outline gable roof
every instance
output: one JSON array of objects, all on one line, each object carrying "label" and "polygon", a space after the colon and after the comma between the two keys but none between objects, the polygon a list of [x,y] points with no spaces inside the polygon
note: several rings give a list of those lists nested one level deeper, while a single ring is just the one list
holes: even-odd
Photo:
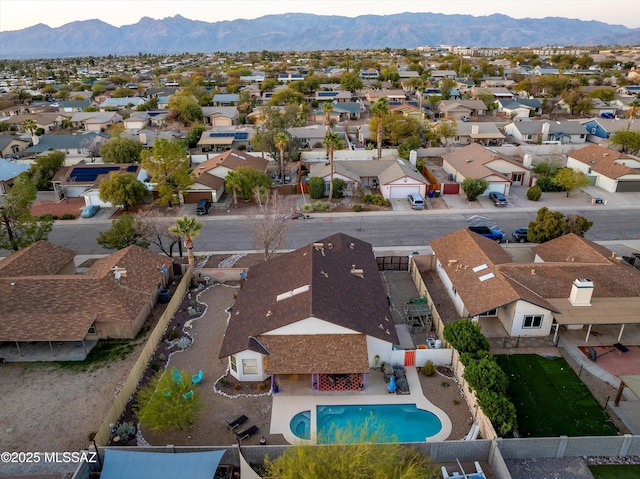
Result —
[{"label": "gable roof", "polygon": [[20,164],[1,158],[0,159],[0,181],[6,181],[11,179],[28,170],[31,167],[27,164]]},{"label": "gable roof", "polygon": [[610,178],[617,178],[629,174],[638,174],[639,171],[621,163],[625,158],[634,159],[631,157],[614,150],[593,144],[568,153],[568,156],[578,161],[587,165],[594,171]]},{"label": "gable roof", "polygon": [[526,170],[523,166],[477,143],[473,143],[462,148],[458,148],[449,153],[443,154],[443,159],[459,172],[466,177],[479,178],[485,178],[491,176],[495,176],[499,177],[505,181],[512,181],[501,173],[488,166],[492,161],[504,161],[513,164],[514,169]]},{"label": "gable roof", "polygon": [[140,164],[119,163],[115,164],[107,164],[87,164],[75,165],[64,167],[57,171],[52,180],[62,184],[85,185],[96,185],[112,172],[123,173],[131,173],[137,177],[140,172],[141,168]]},{"label": "gable roof", "polygon": [[50,134],[41,136],[37,145],[34,145],[24,150],[29,153],[39,153],[51,150],[68,149],[87,149],[96,143],[108,140],[109,136],[105,134],[94,132],[84,132],[86,133],[75,135],[70,134],[60,135],[56,135]]},{"label": "gable roof", "polygon": [[[220,353],[220,359],[247,349],[252,349],[251,339],[308,318],[314,317],[356,332],[396,344],[398,340],[386,299],[386,295],[374,255],[370,244],[342,233],[337,233],[322,240],[249,268],[246,282],[238,294],[227,328]],[[351,273],[352,268],[362,271],[362,276]]]},{"label": "gable roof", "polygon": [[197,179],[200,179],[203,174],[217,167],[222,166],[232,170],[234,170],[241,166],[246,166],[264,172],[268,164],[268,160],[234,149],[230,149],[201,163],[195,168],[193,172]]},{"label": "gable roof", "polygon": [[[362,177],[378,177],[379,181],[383,185],[401,178],[409,177],[423,183],[428,184],[428,181],[406,161],[401,159],[385,159],[381,160],[334,160],[335,173],[342,175],[355,181],[360,181]],[[313,176],[324,177],[330,174],[330,165],[327,163],[313,163]]]}]

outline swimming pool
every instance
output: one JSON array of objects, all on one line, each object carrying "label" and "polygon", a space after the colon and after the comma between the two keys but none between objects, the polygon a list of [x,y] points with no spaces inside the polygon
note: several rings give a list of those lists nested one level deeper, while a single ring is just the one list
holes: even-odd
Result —
[{"label": "swimming pool", "polygon": [[[331,442],[331,438],[335,429],[344,430],[349,429],[357,432],[361,430],[366,422],[375,429],[381,429],[389,442],[396,440],[400,442],[423,442],[441,431],[442,423],[436,415],[428,411],[417,408],[415,404],[401,404],[399,405],[371,405],[317,406],[317,435],[319,443]],[[294,416],[290,423],[291,430],[299,439],[310,439],[310,411],[304,411]]]}]

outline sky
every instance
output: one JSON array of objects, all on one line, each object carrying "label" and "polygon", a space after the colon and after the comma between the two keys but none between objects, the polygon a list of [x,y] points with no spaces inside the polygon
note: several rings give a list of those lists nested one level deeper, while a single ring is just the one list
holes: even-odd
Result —
[{"label": "sky", "polygon": [[286,0],[49,0],[0,0],[0,31],[17,30],[40,23],[55,27],[78,20],[99,19],[114,26],[136,24],[144,15],[158,20],[179,14],[190,19],[212,22],[242,18],[251,19],[270,14],[291,13],[307,13],[353,17],[366,14],[381,15],[406,12],[424,12],[481,16],[499,13],[515,18],[541,18],[549,16],[586,20],[597,20],[605,23],[640,28],[640,15],[638,11],[638,0],[495,0],[302,0],[294,1]]}]

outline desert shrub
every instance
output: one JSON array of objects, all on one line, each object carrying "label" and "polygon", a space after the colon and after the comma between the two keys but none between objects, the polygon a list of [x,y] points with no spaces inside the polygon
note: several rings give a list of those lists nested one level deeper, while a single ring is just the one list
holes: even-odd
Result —
[{"label": "desert shrub", "polygon": [[322,211],[324,203],[322,201],[318,201],[313,204],[313,209],[317,211]]},{"label": "desert shrub", "polygon": [[382,195],[376,194],[377,195],[372,195],[370,202],[371,204],[379,206],[387,206],[387,207],[391,205],[391,202],[383,197]]},{"label": "desert shrub", "polygon": [[40,219],[49,221],[52,220],[58,220],[59,218],[58,216],[50,214],[45,214],[40,216]]},{"label": "desert shrub", "polygon": [[489,344],[485,336],[481,333],[479,324],[465,318],[461,318],[452,323],[447,324],[444,329],[444,339],[448,342],[461,354],[466,352],[475,354],[481,351],[486,351],[490,349]]},{"label": "desert shrub", "polygon": [[333,198],[336,199],[341,198],[344,196],[344,192],[346,188],[346,184],[345,181],[340,178],[334,178],[333,183]]},{"label": "desert shrub", "polygon": [[313,205],[309,204],[310,203],[306,203],[301,207],[301,211],[304,213],[309,213],[313,211],[314,210]]},{"label": "desert shrub", "polygon": [[479,404],[485,414],[491,421],[497,433],[504,437],[509,433],[517,430],[516,408],[507,397],[490,390],[480,390],[477,395]]},{"label": "desert shrub", "polygon": [[323,202],[322,207],[323,210],[325,211],[329,211],[334,208],[333,207],[332,203],[328,202]]},{"label": "desert shrub", "polygon": [[66,213],[62,215],[61,220],[72,220],[76,219],[76,217],[75,215],[68,213]]},{"label": "desert shrub", "polygon": [[180,337],[180,333],[176,330],[174,329],[167,331],[167,339],[171,341],[178,339]]},{"label": "desert shrub", "polygon": [[317,177],[309,177],[309,196],[313,199],[319,199],[324,197],[324,182],[323,178]]},{"label": "desert shrub", "polygon": [[503,395],[507,392],[508,379],[506,375],[494,360],[485,359],[471,361],[465,369],[464,377],[472,389],[477,391],[484,390],[491,390]]},{"label": "desert shrub", "polygon": [[354,204],[352,208],[354,212],[362,212],[364,208],[363,205],[359,204]]},{"label": "desert shrub", "polygon": [[219,381],[219,385],[223,387],[227,385],[228,384],[228,380],[224,377],[221,377]]},{"label": "desert shrub", "polygon": [[234,389],[237,390],[241,390],[243,388],[242,384],[238,383],[237,382],[234,386]]},{"label": "desert shrub", "polygon": [[536,186],[540,188],[542,192],[558,192],[563,191],[563,188],[558,186],[554,181],[554,177],[548,176],[544,176],[539,178],[536,182]]},{"label": "desert shrub", "polygon": [[176,345],[182,350],[184,350],[188,349],[191,344],[191,341],[189,337],[183,336],[176,341]]},{"label": "desert shrub", "polygon": [[365,204],[370,204],[372,200],[373,196],[372,194],[366,194],[362,196],[362,202]]},{"label": "desert shrub", "polygon": [[120,437],[121,441],[127,441],[135,435],[137,431],[135,426],[130,422],[123,422],[116,427],[114,433],[115,435]]},{"label": "desert shrub", "polygon": [[539,201],[542,195],[542,189],[538,186],[533,186],[527,190],[527,198],[531,201]]},{"label": "desert shrub", "polygon": [[434,375],[436,372],[436,365],[430,360],[428,360],[420,369],[421,374],[422,374],[429,377]]}]

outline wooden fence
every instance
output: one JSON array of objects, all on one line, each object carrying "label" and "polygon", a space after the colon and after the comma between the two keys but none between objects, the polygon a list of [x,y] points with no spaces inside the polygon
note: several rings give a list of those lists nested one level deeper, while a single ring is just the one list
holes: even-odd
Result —
[{"label": "wooden fence", "polygon": [[164,312],[161,316],[157,324],[150,334],[136,362],[132,368],[127,379],[117,395],[110,409],[104,419],[95,436],[96,443],[100,445],[106,445],[110,438],[112,430],[112,424],[115,424],[120,418],[131,396],[134,394],[151,358],[159,343],[171,319],[181,303],[186,290],[190,283],[193,272],[192,266],[185,273],[175,291]]}]

